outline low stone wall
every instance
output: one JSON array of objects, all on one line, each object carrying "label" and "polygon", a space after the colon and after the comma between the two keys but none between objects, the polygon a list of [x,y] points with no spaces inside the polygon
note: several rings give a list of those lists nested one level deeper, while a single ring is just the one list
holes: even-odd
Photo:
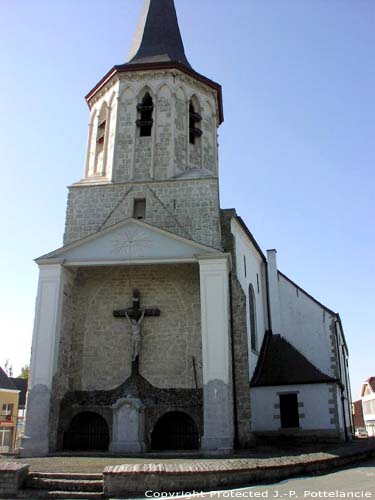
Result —
[{"label": "low stone wall", "polygon": [[5,462],[0,462],[0,497],[3,497],[11,495],[17,495],[18,491],[22,488],[28,474],[29,466],[25,464],[20,464]]},{"label": "low stone wall", "polygon": [[178,464],[145,464],[108,466],[104,470],[104,492],[106,497],[113,497],[124,498],[139,495],[152,498],[154,492],[172,493],[177,492],[189,493],[214,490],[223,488],[244,486],[249,484],[277,482],[289,478],[314,473],[322,473],[328,470],[345,466],[351,463],[367,459],[375,454],[375,448],[347,453],[320,458],[313,455],[299,455],[288,459],[285,464],[285,458],[272,458],[267,465],[267,460],[263,460],[261,465],[252,460],[243,459],[229,460],[224,460],[220,463],[207,462]]}]

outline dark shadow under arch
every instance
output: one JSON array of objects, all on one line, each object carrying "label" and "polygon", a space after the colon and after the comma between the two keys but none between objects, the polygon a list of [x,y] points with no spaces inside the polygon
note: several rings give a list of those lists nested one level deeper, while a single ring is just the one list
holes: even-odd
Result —
[{"label": "dark shadow under arch", "polygon": [[108,450],[109,442],[109,431],[107,423],[103,417],[94,412],[87,411],[78,414],[72,419],[68,429],[64,434],[63,445],[63,450],[80,451],[104,451]]},{"label": "dark shadow under arch", "polygon": [[157,422],[151,436],[151,450],[194,450],[199,449],[199,433],[196,425],[193,419],[188,414],[181,412],[175,411],[164,414]]}]

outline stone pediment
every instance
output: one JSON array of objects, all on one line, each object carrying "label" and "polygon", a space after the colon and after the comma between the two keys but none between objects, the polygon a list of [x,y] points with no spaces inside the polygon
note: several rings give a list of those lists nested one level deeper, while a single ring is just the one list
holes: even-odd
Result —
[{"label": "stone pediment", "polygon": [[138,220],[128,219],[110,227],[106,228],[36,259],[37,264],[62,262],[66,265],[84,265],[117,264],[152,262],[191,262],[196,261],[196,255],[217,255],[222,253],[217,250]]}]

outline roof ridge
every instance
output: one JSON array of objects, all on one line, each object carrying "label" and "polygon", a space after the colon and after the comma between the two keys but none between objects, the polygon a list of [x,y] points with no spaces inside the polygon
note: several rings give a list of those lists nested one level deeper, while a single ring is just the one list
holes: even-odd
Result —
[{"label": "roof ridge", "polygon": [[277,270],[279,274],[283,277],[293,285],[300,291],[303,293],[312,300],[318,305],[328,312],[330,314],[337,318],[338,315],[339,314],[326,306],[305,290],[281,271]]}]

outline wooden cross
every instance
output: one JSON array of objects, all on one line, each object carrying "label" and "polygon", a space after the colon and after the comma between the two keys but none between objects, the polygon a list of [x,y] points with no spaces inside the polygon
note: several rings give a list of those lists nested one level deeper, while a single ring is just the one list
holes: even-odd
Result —
[{"label": "wooden cross", "polygon": [[113,316],[119,318],[126,317],[127,312],[128,317],[132,319],[138,320],[141,316],[144,311],[144,317],[151,316],[155,317],[160,316],[160,309],[156,308],[149,308],[142,310],[140,303],[140,294],[139,290],[135,289],[133,291],[133,297],[132,301],[133,303],[132,307],[124,309],[114,310],[113,312]]}]

